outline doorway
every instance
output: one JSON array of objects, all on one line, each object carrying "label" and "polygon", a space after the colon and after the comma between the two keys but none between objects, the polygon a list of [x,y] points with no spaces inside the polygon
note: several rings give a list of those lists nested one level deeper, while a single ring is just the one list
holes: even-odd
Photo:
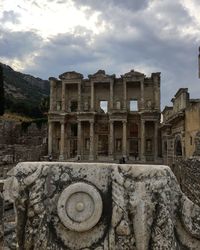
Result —
[{"label": "doorway", "polygon": [[99,135],[98,138],[98,155],[101,156],[108,156],[108,135]]}]

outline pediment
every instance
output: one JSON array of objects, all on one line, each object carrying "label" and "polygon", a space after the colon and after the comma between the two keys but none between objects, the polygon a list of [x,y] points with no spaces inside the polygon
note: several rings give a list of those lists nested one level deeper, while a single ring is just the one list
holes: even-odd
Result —
[{"label": "pediment", "polygon": [[97,79],[101,80],[105,80],[110,78],[114,78],[115,77],[114,73],[113,75],[109,75],[105,73],[105,70],[98,70],[96,73],[88,75],[88,78],[91,79],[91,78],[95,79],[99,80]]},{"label": "pediment", "polygon": [[70,72],[66,72],[60,75],[59,78],[63,80],[78,79],[82,79],[83,77],[83,75],[82,74],[75,71],[68,71]]},{"label": "pediment", "polygon": [[126,73],[123,75],[121,76],[124,78],[136,78],[134,77],[138,78],[139,76],[139,78],[144,77],[146,76],[144,74],[137,71],[135,71],[132,69],[131,71]]}]

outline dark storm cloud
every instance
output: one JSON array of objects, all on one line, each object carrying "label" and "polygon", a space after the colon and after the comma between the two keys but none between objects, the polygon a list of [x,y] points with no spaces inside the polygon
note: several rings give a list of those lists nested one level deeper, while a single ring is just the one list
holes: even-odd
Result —
[{"label": "dark storm cloud", "polygon": [[33,32],[29,31],[30,32],[21,32],[23,31],[15,32],[3,29],[4,28],[0,27],[0,57],[4,57],[10,59],[14,59],[16,58],[20,60],[21,59],[25,57],[29,54],[38,49],[41,44],[41,38]]},{"label": "dark storm cloud", "polygon": [[19,14],[18,14],[13,11],[3,11],[2,16],[0,19],[0,22],[3,23],[10,22],[14,24],[18,24],[19,22]]}]

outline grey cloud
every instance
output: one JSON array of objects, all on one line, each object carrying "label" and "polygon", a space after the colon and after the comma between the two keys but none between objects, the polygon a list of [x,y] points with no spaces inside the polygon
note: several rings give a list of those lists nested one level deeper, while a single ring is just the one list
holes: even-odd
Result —
[{"label": "grey cloud", "polygon": [[[74,70],[78,71],[81,66],[88,64],[90,65],[95,64],[98,59],[97,55],[92,48],[87,44],[90,39],[90,33],[85,29],[85,35],[78,33],[77,35],[71,34],[61,34],[57,36],[52,38],[49,42],[45,43],[39,51],[38,55],[35,59],[36,64],[31,68],[29,68],[29,72],[34,74],[38,74],[43,76],[47,78],[51,75],[57,76],[65,71],[70,70]],[[78,28],[80,33],[81,28]],[[86,72],[81,72],[84,73]]]},{"label": "grey cloud", "polygon": [[73,0],[76,5],[79,6],[88,6],[95,10],[106,11],[106,9],[110,9],[112,13],[111,7],[117,7],[123,9],[129,9],[134,11],[142,9],[148,6],[148,0],[109,0],[110,1],[104,0],[99,1],[89,0],[84,0],[86,1],[78,0]]},{"label": "grey cloud", "polygon": [[19,14],[18,14],[13,11],[4,11],[2,14],[2,18],[0,18],[0,22],[4,23],[9,22],[16,24],[20,23],[19,18]]},{"label": "grey cloud", "polygon": [[33,51],[38,49],[41,45],[42,39],[38,35],[33,32],[29,31],[30,32],[12,32],[8,30],[6,30],[1,27],[0,28],[0,34],[1,32],[0,41],[0,57],[5,57],[9,59],[11,59],[18,58],[19,60],[23,58],[28,54],[33,52]]}]

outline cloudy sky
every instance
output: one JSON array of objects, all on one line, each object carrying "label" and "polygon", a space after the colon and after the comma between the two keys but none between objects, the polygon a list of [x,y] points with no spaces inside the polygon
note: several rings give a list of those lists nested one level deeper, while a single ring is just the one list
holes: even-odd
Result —
[{"label": "cloudy sky", "polygon": [[169,105],[172,97],[180,87],[188,87],[192,98],[200,98],[200,79],[198,79],[198,48],[200,44],[200,7],[199,0],[0,0],[0,61],[9,65],[16,70],[46,79],[50,76],[57,76],[65,71],[76,70],[86,76],[100,69],[105,69],[107,73],[119,75],[134,69],[142,72],[149,76],[151,72],[161,72],[161,84],[162,106]]}]

